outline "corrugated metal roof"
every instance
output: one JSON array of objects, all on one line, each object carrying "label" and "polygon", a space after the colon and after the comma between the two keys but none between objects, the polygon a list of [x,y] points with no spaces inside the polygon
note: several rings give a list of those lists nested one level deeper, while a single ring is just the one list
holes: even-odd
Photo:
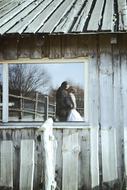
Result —
[{"label": "corrugated metal roof", "polygon": [[[115,0],[8,0],[0,0],[0,34],[2,35],[6,33],[17,33],[21,34],[28,33],[69,33],[76,33],[99,32],[112,32],[120,30],[126,30],[126,23],[124,20],[126,20],[126,13],[124,10],[124,17],[123,15],[124,21],[122,18],[120,21],[119,14],[119,6],[122,6]],[[125,27],[123,26],[125,22]]]}]

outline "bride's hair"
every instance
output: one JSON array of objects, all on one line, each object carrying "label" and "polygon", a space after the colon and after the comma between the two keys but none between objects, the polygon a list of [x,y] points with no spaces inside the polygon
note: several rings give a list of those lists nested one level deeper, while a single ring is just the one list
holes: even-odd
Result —
[{"label": "bride's hair", "polygon": [[71,85],[68,89],[69,94],[70,92],[75,93],[76,91],[77,90],[73,87]]}]

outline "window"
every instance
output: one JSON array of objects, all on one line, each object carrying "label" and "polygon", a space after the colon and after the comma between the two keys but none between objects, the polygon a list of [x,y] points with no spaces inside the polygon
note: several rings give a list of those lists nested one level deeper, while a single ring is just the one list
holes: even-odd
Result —
[{"label": "window", "polygon": [[[34,63],[16,63],[4,64],[0,66],[1,95],[0,94],[1,102],[0,119],[5,122],[10,121],[44,121],[49,117],[53,117],[57,122],[56,113],[56,91],[59,87],[63,81],[68,81],[68,83],[76,89],[75,93],[77,106],[77,110],[85,121],[87,117],[87,92],[86,94],[87,88],[87,73],[88,75],[87,66],[87,61],[76,60],[72,61],[56,61],[52,61],[43,63],[36,63],[34,60]],[[2,102],[2,100],[2,94],[4,98]],[[2,81],[2,74],[3,76],[3,83]],[[2,71],[2,66],[3,68],[3,74]],[[2,84],[4,85],[2,89]],[[85,104],[85,109],[83,108]]]}]

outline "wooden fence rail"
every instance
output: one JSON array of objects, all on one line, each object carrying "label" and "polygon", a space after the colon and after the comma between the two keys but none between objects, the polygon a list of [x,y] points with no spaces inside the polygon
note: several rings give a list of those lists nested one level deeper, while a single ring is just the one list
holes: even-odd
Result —
[{"label": "wooden fence rail", "polygon": [[[125,127],[124,131],[124,145],[123,154],[125,158],[124,161],[125,168],[122,169],[121,173],[125,173],[124,177],[119,178],[118,173],[118,166],[117,159],[118,161],[116,138],[116,129],[109,128],[100,130],[96,127],[85,126],[83,123],[78,122],[76,123],[67,123],[66,125],[61,123],[54,124],[53,129],[54,138],[57,140],[57,150],[54,146],[50,145],[50,151],[48,150],[47,138],[51,144],[53,138],[49,130],[45,136],[44,133],[44,129],[39,127],[32,126],[20,126],[2,127],[0,129],[0,189],[4,188],[18,190],[49,190],[51,187],[55,189],[55,179],[56,181],[56,189],[63,190],[88,190],[92,189],[113,190],[124,190],[127,174],[127,141],[126,143],[127,130]],[[52,173],[52,177],[54,174],[54,183],[51,177],[51,168],[54,168],[53,164],[55,164],[55,174]],[[46,122],[45,128],[49,126]]]},{"label": "wooden fence rail", "polygon": [[[49,117],[55,117],[55,112],[56,106],[54,102],[54,104],[49,102],[49,97],[46,95],[41,95],[41,98],[36,92],[35,96],[25,97],[27,96],[22,96],[22,93],[19,97],[19,95],[9,94],[9,120],[15,121],[19,120],[21,121],[25,119],[30,120],[39,120],[43,121],[47,119],[49,115]],[[2,102],[0,105],[0,113],[1,111],[0,117],[1,119],[2,111]],[[2,98],[2,97],[0,98],[1,100]]]},{"label": "wooden fence rail", "polygon": [[[29,97],[24,96],[20,95],[9,94],[9,121],[18,121],[16,120],[23,121],[23,120],[30,121],[44,121],[50,117],[55,118],[56,106],[55,102],[53,103],[52,104],[49,100],[49,96],[47,95],[41,95],[41,98],[38,93],[35,93],[33,96]],[[78,111],[83,115],[84,115],[84,108],[77,108]],[[2,117],[2,103],[0,103],[0,121]],[[2,95],[0,92],[0,99],[2,99]]]}]

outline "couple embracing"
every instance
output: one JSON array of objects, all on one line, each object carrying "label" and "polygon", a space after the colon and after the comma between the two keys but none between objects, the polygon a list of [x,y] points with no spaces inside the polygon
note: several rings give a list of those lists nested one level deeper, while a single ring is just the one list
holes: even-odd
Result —
[{"label": "couple embracing", "polygon": [[76,107],[76,99],[74,94],[75,92],[74,88],[71,85],[70,87],[67,81],[64,81],[58,89],[56,93],[56,117],[57,117],[59,121],[83,121],[83,120],[79,113],[77,112]]}]

